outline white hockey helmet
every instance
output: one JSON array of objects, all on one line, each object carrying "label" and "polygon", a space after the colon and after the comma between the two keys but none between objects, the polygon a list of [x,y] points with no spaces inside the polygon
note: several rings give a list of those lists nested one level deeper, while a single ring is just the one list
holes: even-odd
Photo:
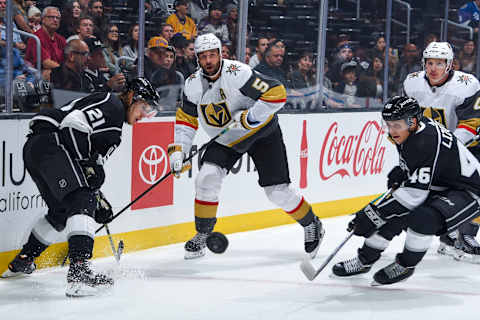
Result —
[{"label": "white hockey helmet", "polygon": [[423,52],[422,63],[424,70],[426,63],[426,59],[432,58],[437,59],[445,59],[447,65],[445,73],[448,73],[452,68],[454,56],[453,50],[451,46],[448,42],[431,42],[426,48]]},{"label": "white hockey helmet", "polygon": [[222,53],[222,44],[219,38],[212,33],[206,33],[208,34],[199,35],[196,39],[194,45],[194,50],[197,57],[199,53],[210,50],[214,49],[218,49],[221,57]]}]

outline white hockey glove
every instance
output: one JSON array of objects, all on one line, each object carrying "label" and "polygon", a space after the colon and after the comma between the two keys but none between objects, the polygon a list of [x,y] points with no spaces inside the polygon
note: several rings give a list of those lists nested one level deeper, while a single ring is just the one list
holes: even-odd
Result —
[{"label": "white hockey glove", "polygon": [[170,144],[168,147],[168,152],[171,170],[172,170],[172,174],[177,178],[180,178],[180,174],[191,169],[191,165],[190,161],[184,162],[185,157],[186,159],[186,154],[187,153],[183,152],[183,148],[182,145],[178,144]]},{"label": "white hockey glove", "polygon": [[254,119],[253,118],[251,114],[248,109],[244,109],[242,110],[238,110],[233,113],[233,119],[235,123],[238,128],[243,128],[249,130],[251,130],[257,127],[261,124],[261,122]]}]

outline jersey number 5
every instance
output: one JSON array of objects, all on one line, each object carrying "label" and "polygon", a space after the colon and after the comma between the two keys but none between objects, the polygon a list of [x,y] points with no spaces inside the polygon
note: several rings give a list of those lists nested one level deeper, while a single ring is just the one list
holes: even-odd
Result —
[{"label": "jersey number 5", "polygon": [[263,93],[264,93],[269,89],[269,85],[264,81],[263,82],[260,78],[256,78],[254,82],[252,83],[252,87],[257,90]]},{"label": "jersey number 5", "polygon": [[97,108],[95,108],[93,109],[87,110],[86,113],[93,128],[97,127],[105,123],[105,119],[101,110]]}]

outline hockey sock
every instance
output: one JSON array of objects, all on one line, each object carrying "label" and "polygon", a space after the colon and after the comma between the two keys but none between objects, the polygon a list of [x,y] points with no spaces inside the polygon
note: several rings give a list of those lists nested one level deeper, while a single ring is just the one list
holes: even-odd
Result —
[{"label": "hockey sock", "polygon": [[381,250],[370,247],[364,243],[362,247],[358,249],[358,256],[363,265],[371,265],[377,261],[380,257],[383,250]]},{"label": "hockey sock", "polygon": [[91,237],[84,235],[75,235],[68,238],[69,252],[69,258],[72,263],[78,262],[90,259],[92,256],[94,241]]},{"label": "hockey sock", "polygon": [[411,251],[404,247],[404,251],[400,254],[397,255],[397,259],[398,263],[404,267],[415,267],[423,258],[427,252],[428,251],[421,252],[417,252]]},{"label": "hockey sock", "polygon": [[195,199],[195,204],[194,208],[195,216],[195,224],[197,232],[208,233],[212,232],[216,222],[216,217],[218,206],[218,202],[214,202],[206,201]]},{"label": "hockey sock", "polygon": [[30,257],[38,257],[48,246],[39,241],[34,235],[35,234],[31,233],[27,242],[23,247],[20,253],[22,255],[26,255]]},{"label": "hockey sock", "polygon": [[308,226],[313,221],[315,216],[312,210],[312,208],[310,204],[302,198],[300,202],[297,207],[293,210],[287,212],[291,217],[295,219],[298,223],[304,227]]}]

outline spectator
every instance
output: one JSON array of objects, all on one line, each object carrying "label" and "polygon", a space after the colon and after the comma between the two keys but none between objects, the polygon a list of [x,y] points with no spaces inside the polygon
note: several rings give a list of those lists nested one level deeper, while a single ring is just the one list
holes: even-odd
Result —
[{"label": "spectator", "polygon": [[225,23],[227,26],[228,31],[229,35],[229,38],[232,44],[237,44],[238,22],[238,7],[233,4],[228,4],[225,9],[226,14]]},{"label": "spectator", "polygon": [[93,35],[98,39],[104,40],[102,37],[105,35],[105,31],[107,27],[108,22],[104,14],[104,8],[102,0],[91,0],[89,3],[89,14],[93,20]]},{"label": "spectator", "polygon": [[35,6],[31,6],[28,10],[28,23],[30,27],[33,31],[34,32],[38,31],[41,27],[41,11]]},{"label": "spectator", "polygon": [[[59,28],[61,17],[60,10],[56,7],[46,7],[42,13],[42,27],[34,34],[40,39],[41,47],[41,54],[43,73],[43,78],[49,81],[51,69],[58,67],[63,61],[63,51],[66,45],[65,38],[57,33],[55,32]],[[37,61],[36,50],[36,43],[34,39],[28,39],[25,57],[26,60],[35,66]]]},{"label": "spectator", "polygon": [[255,55],[250,58],[249,65],[250,67],[254,68],[263,60],[263,56],[266,49],[268,45],[268,38],[265,36],[260,36],[257,41],[256,51]]},{"label": "spectator", "polygon": [[77,34],[73,35],[70,36],[66,41],[68,42],[74,39],[86,40],[86,39],[94,37],[93,33],[94,27],[93,19],[91,17],[87,16],[83,16],[78,19],[78,23],[76,29]]},{"label": "spectator", "polygon": [[164,38],[170,44],[171,44],[171,40],[174,34],[174,30],[172,26],[172,25],[166,23],[162,23],[160,27],[160,36]]},{"label": "spectator", "polygon": [[[353,54],[352,47],[348,44],[344,44],[338,48],[338,50],[334,57],[334,61],[332,66],[329,71],[328,76],[332,83],[334,87],[338,86],[343,79],[341,70],[341,66],[345,63],[347,63],[353,60]],[[358,63],[357,66],[358,69]]]},{"label": "spectator", "polygon": [[462,66],[460,60],[456,57],[455,56],[452,62],[452,70],[456,71],[460,71],[462,70]]},{"label": "spectator", "polygon": [[475,0],[465,4],[461,7],[458,10],[458,19],[460,24],[463,24],[468,26],[473,27],[475,32],[478,32],[479,23],[480,19],[480,0]]},{"label": "spectator", "polygon": [[278,80],[287,88],[287,81],[286,76],[284,71],[281,67],[283,63],[285,54],[285,48],[277,45],[277,42],[282,42],[278,40],[273,42],[269,45],[265,51],[265,59],[258,65],[253,69],[258,71],[268,76]]},{"label": "spectator", "polygon": [[246,46],[245,51],[245,60],[244,62],[245,64],[249,64],[250,60],[252,56],[253,49],[249,46]]},{"label": "spectator", "polygon": [[[152,80],[152,75],[160,68],[162,59],[162,52],[168,49],[170,51],[175,51],[168,43],[163,37],[156,36],[151,38],[148,42],[147,49],[144,59],[144,77],[150,81],[155,88],[155,85]],[[138,58],[136,62],[135,60],[135,65],[138,65]],[[134,69],[134,73],[137,74],[137,69]]]},{"label": "spectator", "polygon": [[[397,84],[403,84],[403,82],[406,78],[408,74],[418,71],[422,70],[421,60],[419,55],[420,53],[418,49],[415,44],[409,43],[404,46],[402,54],[402,58],[395,82]],[[397,93],[400,94],[403,89],[401,85],[398,85]]]},{"label": "spectator", "polygon": [[162,21],[167,19],[166,18],[170,15],[168,8],[167,1],[165,0],[150,0],[146,1],[145,5],[150,16],[154,17],[158,17],[162,19]]},{"label": "spectator", "polygon": [[438,42],[439,40],[437,35],[433,33],[430,33],[426,35],[424,39],[424,49],[432,42]]},{"label": "spectator", "polygon": [[[28,18],[24,7],[23,6],[23,1],[19,0],[14,0],[12,5],[13,17],[14,21],[16,25],[19,29],[29,33],[34,33],[34,32],[30,27],[28,24]],[[0,0],[0,6],[2,2],[5,2],[5,9],[6,7],[6,0]]]},{"label": "spectator", "polygon": [[66,38],[70,37],[78,32],[79,21],[80,15],[81,17],[82,11],[80,5],[78,1],[68,1],[62,6],[62,11],[63,15],[59,30],[57,32]]},{"label": "spectator", "polygon": [[375,56],[384,56],[385,49],[386,45],[385,38],[382,36],[378,36],[376,39],[374,47],[369,51],[369,57],[371,61]]},{"label": "spectator", "polygon": [[200,34],[213,33],[224,43],[229,41],[229,34],[227,26],[222,19],[222,8],[220,4],[213,2],[209,8],[209,16],[201,20],[198,25],[198,29]]},{"label": "spectator", "polygon": [[[15,48],[22,51],[25,50],[26,46],[24,42],[22,40],[20,36],[17,32],[13,32],[13,41]],[[0,31],[1,37],[1,44],[2,46],[6,46],[6,30],[2,28]],[[4,18],[0,16],[0,26],[4,26]]]},{"label": "spectator", "polygon": [[370,85],[374,85],[375,89],[369,96],[374,97],[381,98],[383,95],[383,84],[384,62],[383,57],[379,56],[375,56],[372,61],[365,75],[361,78],[363,83],[369,83]]},{"label": "spectator", "polygon": [[472,74],[476,72],[476,56],[475,45],[473,41],[469,40],[464,43],[464,44],[458,55],[458,59],[459,59],[462,66],[462,71]]},{"label": "spectator", "polygon": [[[389,67],[388,78],[389,83],[388,84],[388,96],[392,96],[398,89],[400,87],[400,83],[396,83],[397,74],[399,69],[399,60],[398,49],[397,49],[390,47],[388,53],[389,51],[389,56],[388,63]],[[385,62],[385,57],[384,60]]]},{"label": "spectator", "polygon": [[232,53],[231,55],[230,45],[229,47],[226,43],[222,44],[222,58],[225,59],[232,59]]},{"label": "spectator", "polygon": [[188,4],[186,0],[176,0],[174,4],[175,8],[175,13],[171,15],[167,18],[166,23],[172,25],[175,33],[179,33],[183,35],[187,40],[194,39],[197,34],[197,28],[195,22],[189,17],[187,15]]},{"label": "spectator", "polygon": [[299,89],[306,88],[314,86],[316,82],[315,79],[315,70],[312,69],[313,65],[313,53],[310,51],[303,51],[300,55],[296,66],[293,71],[289,73],[288,78],[290,85],[291,89]]},{"label": "spectator", "polygon": [[51,82],[56,89],[62,89],[67,90],[88,92],[88,82],[84,75],[84,72],[87,66],[87,62],[89,54],[89,49],[87,44],[83,40],[75,39],[67,43],[64,52],[64,62],[58,67],[52,70],[51,78]]},{"label": "spectator", "polygon": [[190,5],[190,15],[194,20],[197,24],[198,23],[204,18],[208,16],[208,11],[210,4],[214,2],[216,0],[191,0]]},{"label": "spectator", "polygon": [[125,76],[121,73],[116,74],[112,77],[109,77],[108,71],[103,53],[104,46],[100,39],[89,38],[84,40],[89,48],[89,54],[87,62],[87,67],[85,70],[85,75],[87,82],[87,87],[89,92],[102,91],[121,91],[125,84]]},{"label": "spectator", "polygon": [[81,7],[82,11],[83,12],[87,13],[88,12],[89,4],[89,2],[92,0],[79,0],[79,3]]},{"label": "spectator", "polygon": [[122,49],[120,45],[119,32],[119,27],[115,24],[110,24],[107,26],[108,34],[104,37],[106,40],[104,44],[106,46],[103,50],[104,58],[105,56],[106,65],[109,70],[110,75],[112,76],[118,72],[117,67],[117,61],[120,56],[122,56]]},{"label": "spectator", "polygon": [[194,51],[194,44],[193,40],[186,40],[175,46],[176,50],[176,70],[182,74],[185,79],[189,76],[196,71],[197,68],[195,52]]},{"label": "spectator", "polygon": [[[21,56],[20,51],[14,48],[13,51],[13,79],[22,81],[33,82],[34,80],[34,76],[30,70],[25,63]],[[0,86],[5,87],[6,75],[6,63],[7,65],[6,56],[6,47],[0,45],[0,58],[1,56],[0,65]]]},{"label": "spectator", "polygon": [[340,83],[333,90],[346,96],[345,102],[346,100],[345,107],[359,107],[355,100],[348,97],[371,97],[375,96],[376,90],[376,86],[375,82],[367,81],[363,80],[358,82],[358,64],[352,60],[341,65],[341,69],[342,79]]},{"label": "spectator", "polygon": [[[127,43],[122,49],[124,57],[125,56],[133,59],[137,59],[139,32],[139,26],[140,25],[136,24],[131,26],[128,33]],[[126,65],[128,66],[132,64],[132,62],[131,61],[127,61]]]}]

